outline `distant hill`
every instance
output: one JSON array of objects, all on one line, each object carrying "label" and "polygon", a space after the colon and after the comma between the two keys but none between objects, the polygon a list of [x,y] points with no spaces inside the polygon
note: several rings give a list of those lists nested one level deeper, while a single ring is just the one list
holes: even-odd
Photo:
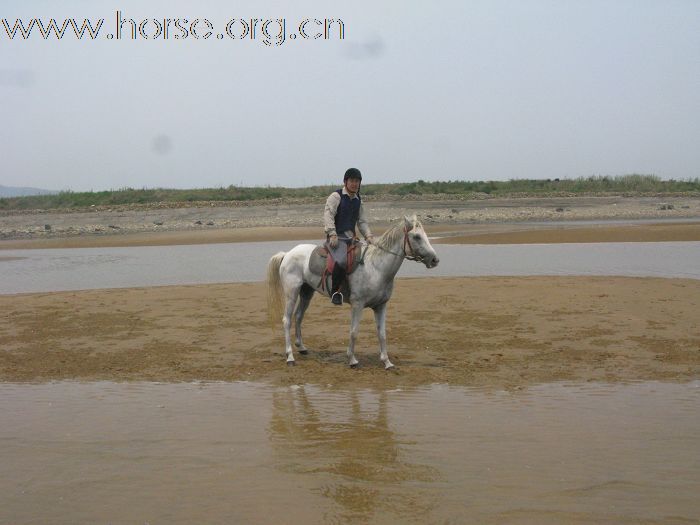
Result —
[{"label": "distant hill", "polygon": [[29,196],[36,195],[49,195],[59,193],[54,191],[36,188],[24,187],[11,187],[0,185],[0,198],[15,197]]}]

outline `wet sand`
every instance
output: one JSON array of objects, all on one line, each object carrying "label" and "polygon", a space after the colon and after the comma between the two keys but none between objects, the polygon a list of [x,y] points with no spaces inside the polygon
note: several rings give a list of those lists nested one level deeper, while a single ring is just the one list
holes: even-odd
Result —
[{"label": "wet sand", "polygon": [[434,243],[465,244],[538,244],[571,243],[638,242],[700,241],[700,223],[639,223],[616,225],[606,224],[587,226],[572,224],[553,226],[542,224],[535,226],[501,225],[488,228],[468,230],[445,229],[443,234]]},{"label": "wet sand", "polygon": [[[692,241],[700,241],[700,222],[664,222],[654,223],[583,225],[572,222],[567,224],[529,223],[483,224],[425,224],[426,230],[436,244],[510,244],[555,243]],[[3,249],[31,249],[190,245],[202,244],[317,239],[321,242],[322,234],[318,227],[288,227],[269,226],[234,229],[223,229],[204,231],[138,232],[104,236],[82,236],[5,240],[0,242],[0,254]],[[375,224],[373,230],[378,235],[387,228],[387,224]]]},{"label": "wet sand", "polygon": [[297,366],[289,369],[285,364],[281,325],[271,329],[267,321],[264,283],[164,287],[0,296],[0,381],[45,381],[66,379],[131,381],[260,380],[283,384],[356,385],[380,388],[444,383],[473,386],[513,388],[550,381],[611,382],[644,380],[683,381],[700,378],[700,326],[696,318],[700,303],[700,280],[606,277],[469,278],[399,279],[389,308],[387,324],[390,357],[399,370],[385,373],[380,364],[371,310],[365,311],[357,352],[362,368],[353,371],[346,366],[349,307],[333,307],[326,298],[316,295],[305,320],[305,342],[312,352],[307,356],[297,355]]}]

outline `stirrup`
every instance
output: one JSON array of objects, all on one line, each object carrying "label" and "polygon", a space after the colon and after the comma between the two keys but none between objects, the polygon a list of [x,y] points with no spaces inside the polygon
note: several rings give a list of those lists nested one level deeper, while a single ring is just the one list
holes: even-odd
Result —
[{"label": "stirrup", "polygon": [[331,296],[331,300],[334,305],[342,305],[343,303],[343,296],[341,292],[337,291]]}]

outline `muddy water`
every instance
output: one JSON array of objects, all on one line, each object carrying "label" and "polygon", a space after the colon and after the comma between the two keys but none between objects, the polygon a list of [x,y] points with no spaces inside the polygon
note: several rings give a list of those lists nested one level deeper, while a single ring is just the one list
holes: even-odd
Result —
[{"label": "muddy water", "polygon": [[403,391],[342,390],[305,386],[279,387],[246,383],[181,384],[107,383],[0,384],[0,523],[135,523],[540,523],[683,523],[700,521],[700,381],[687,384],[570,385],[550,384],[513,392],[485,391],[439,386]]},{"label": "muddy water", "polygon": [[[0,294],[26,293],[88,289],[262,281],[269,258],[278,251],[291,249],[298,241],[172,246],[115,248],[86,248],[31,250],[5,250],[0,261]],[[605,275],[700,278],[700,242],[642,242],[638,243],[608,243],[529,245],[439,245],[435,247],[442,261],[437,268],[429,270],[420,264],[407,262],[400,268],[399,277],[514,275]]]}]

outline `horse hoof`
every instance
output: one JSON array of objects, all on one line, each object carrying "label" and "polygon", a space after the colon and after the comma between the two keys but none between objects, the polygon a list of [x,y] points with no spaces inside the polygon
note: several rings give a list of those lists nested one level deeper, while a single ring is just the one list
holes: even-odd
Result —
[{"label": "horse hoof", "polygon": [[299,353],[302,355],[308,355],[309,351],[306,349],[302,350],[299,350]]},{"label": "horse hoof", "polygon": [[385,366],[385,371],[395,371],[396,369],[394,365],[392,364],[388,364],[390,365]]},{"label": "horse hoof", "polygon": [[288,367],[295,366],[295,361],[287,361],[287,365]]},{"label": "horse hoof", "polygon": [[354,363],[349,365],[351,369],[358,369],[359,367],[359,363]]}]

